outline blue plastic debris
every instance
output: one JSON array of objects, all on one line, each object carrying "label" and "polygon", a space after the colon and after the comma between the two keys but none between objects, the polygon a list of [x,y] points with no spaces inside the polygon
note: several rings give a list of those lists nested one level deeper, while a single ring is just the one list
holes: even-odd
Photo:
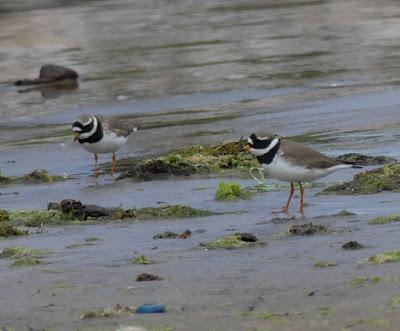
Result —
[{"label": "blue plastic debris", "polygon": [[149,304],[145,304],[140,306],[136,309],[136,313],[140,313],[144,314],[149,313],[165,313],[166,310],[164,305],[160,304],[153,303]]}]

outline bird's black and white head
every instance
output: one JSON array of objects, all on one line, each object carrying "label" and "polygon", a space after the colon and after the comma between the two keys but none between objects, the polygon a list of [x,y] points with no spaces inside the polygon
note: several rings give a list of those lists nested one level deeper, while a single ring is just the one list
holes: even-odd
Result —
[{"label": "bird's black and white head", "polygon": [[93,142],[97,141],[102,138],[102,131],[101,124],[99,120],[96,116],[92,115],[85,115],[80,116],[75,119],[72,125],[72,129],[75,135],[75,142],[77,139],[80,143],[89,142]]},{"label": "bird's black and white head", "polygon": [[245,146],[245,150],[250,152],[254,155],[258,157],[265,155],[269,153],[274,150],[276,154],[277,147],[278,148],[279,148],[280,138],[274,135],[270,134],[266,136],[262,137],[258,137],[254,132],[248,139],[248,145]]}]

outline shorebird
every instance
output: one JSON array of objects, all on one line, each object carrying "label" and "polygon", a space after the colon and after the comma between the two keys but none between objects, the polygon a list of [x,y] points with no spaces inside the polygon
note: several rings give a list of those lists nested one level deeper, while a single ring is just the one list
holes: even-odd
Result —
[{"label": "shorebird", "polygon": [[98,161],[98,154],[107,154],[112,153],[112,163],[110,173],[112,176],[115,171],[116,161],[116,157],[115,152],[121,148],[126,142],[129,135],[136,130],[123,121],[114,119],[101,117],[90,114],[89,115],[85,114],[80,116],[75,119],[72,125],[72,129],[75,134],[75,138],[74,141],[78,141],[83,148],[90,153],[94,153],[95,163],[94,175],[97,177],[98,173],[97,165]]},{"label": "shorebird", "polygon": [[248,139],[248,144],[243,148],[255,155],[262,166],[267,172],[269,176],[283,181],[290,182],[290,193],[286,205],[282,207],[282,212],[289,213],[289,206],[294,193],[294,183],[298,182],[301,194],[300,201],[299,212],[304,214],[304,188],[301,183],[312,181],[319,178],[324,177],[337,170],[354,167],[362,168],[353,164],[340,161],[324,155],[313,149],[304,145],[273,134],[269,134],[264,137],[258,137],[254,132]]}]

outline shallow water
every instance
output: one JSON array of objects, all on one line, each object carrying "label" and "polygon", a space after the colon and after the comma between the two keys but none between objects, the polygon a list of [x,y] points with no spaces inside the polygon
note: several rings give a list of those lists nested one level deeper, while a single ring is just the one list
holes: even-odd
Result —
[{"label": "shallow water", "polygon": [[[399,82],[398,45],[399,9],[393,1],[251,1],[70,1],[0,1],[0,69],[2,73],[0,84],[1,149],[7,149],[10,144],[36,138],[37,143],[55,138],[67,142],[66,131],[74,116],[87,111],[112,115],[127,116],[133,123],[151,131],[146,141],[153,153],[167,147],[156,143],[166,135],[184,144],[194,141],[179,133],[186,130],[194,136],[196,131],[215,131],[214,140],[237,137],[259,127],[282,134],[292,134],[278,123],[269,121],[270,113],[296,109],[306,102],[396,88]],[[71,91],[36,91],[21,93],[11,85],[17,78],[35,77],[43,63],[57,63],[75,68],[81,76],[79,89]],[[336,110],[364,109],[370,102],[360,98],[338,106],[331,116],[336,117]],[[317,119],[298,129],[302,133],[316,131],[319,124]],[[353,117],[355,130],[363,128],[367,125]],[[377,95],[378,108],[383,107],[387,96]],[[396,91],[391,99],[397,106],[400,102]],[[131,150],[142,153],[140,144]],[[317,112],[328,112],[323,105]],[[231,130],[219,136],[218,131]],[[258,116],[246,119],[255,112]],[[208,136],[196,140],[207,141]],[[168,130],[163,126],[176,127]]]}]

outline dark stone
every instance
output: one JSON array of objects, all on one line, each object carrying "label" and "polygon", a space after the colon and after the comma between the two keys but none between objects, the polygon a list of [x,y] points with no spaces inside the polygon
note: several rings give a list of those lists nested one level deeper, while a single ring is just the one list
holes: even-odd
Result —
[{"label": "dark stone", "polygon": [[355,250],[365,248],[365,246],[361,244],[356,241],[350,241],[342,245],[342,248],[348,250]]},{"label": "dark stone", "polygon": [[239,233],[240,238],[238,238],[242,241],[247,242],[257,242],[258,240],[255,235],[254,235],[250,233]]},{"label": "dark stone", "polygon": [[136,277],[136,281],[140,282],[141,281],[148,281],[163,280],[159,276],[146,273],[142,273],[144,274],[141,274]]},{"label": "dark stone", "polygon": [[75,70],[65,67],[57,65],[52,64],[48,64],[41,67],[39,75],[39,78],[33,79],[24,79],[16,81],[15,84],[17,86],[36,85],[41,84],[48,84],[63,81],[68,81],[76,82],[79,76]]}]

